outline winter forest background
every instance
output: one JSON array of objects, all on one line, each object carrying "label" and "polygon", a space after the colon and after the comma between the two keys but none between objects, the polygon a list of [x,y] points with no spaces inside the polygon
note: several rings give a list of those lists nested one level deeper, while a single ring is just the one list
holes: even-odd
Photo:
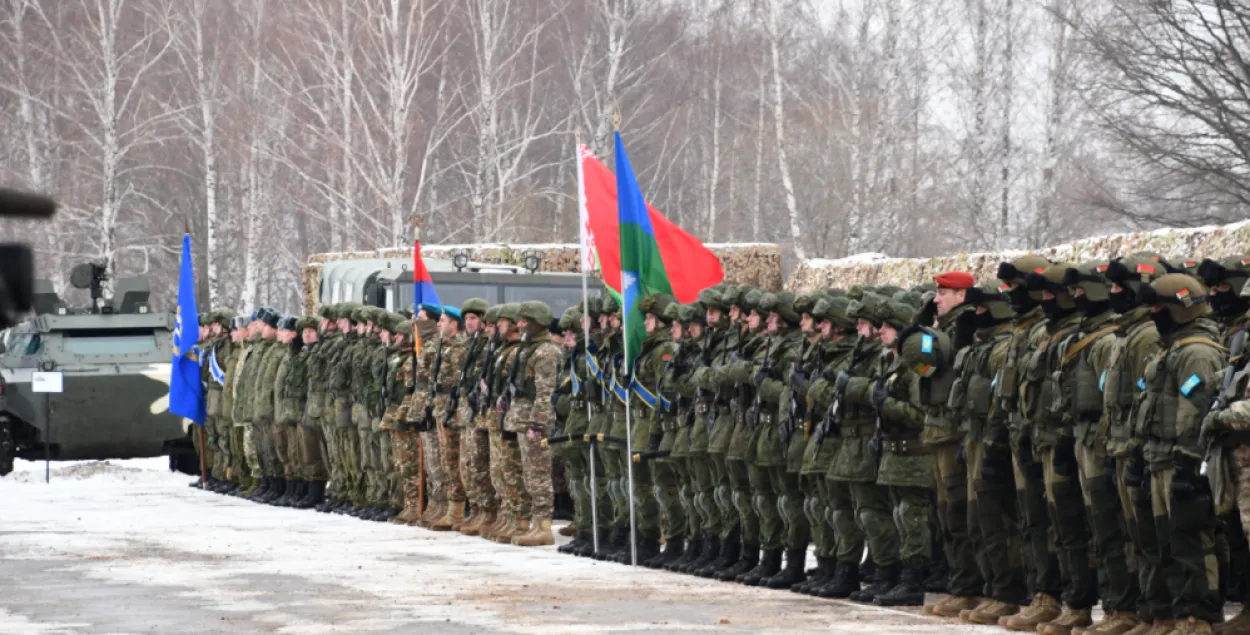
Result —
[{"label": "winter forest background", "polygon": [[300,266],[308,254],[406,244],[414,222],[424,222],[426,243],[577,241],[574,142],[582,140],[610,165],[613,113],[620,112],[623,135],[647,197],[665,214],[707,242],[781,242],[788,261],[874,251],[903,256],[1038,246],[1080,236],[1151,226],[1200,224],[1243,219],[1250,192],[1250,10],[1227,0],[184,0],[0,0],[0,184],[53,193],[63,206],[54,223],[0,222],[0,238],[33,241],[41,274],[63,289],[72,263],[103,258],[122,275],[150,274],[158,306],[171,304],[184,220],[194,236],[202,306],[297,308]]}]

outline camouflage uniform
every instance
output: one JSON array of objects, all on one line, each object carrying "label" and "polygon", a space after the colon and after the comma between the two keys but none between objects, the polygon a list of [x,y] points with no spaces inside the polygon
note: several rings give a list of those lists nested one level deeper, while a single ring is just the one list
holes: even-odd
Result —
[{"label": "camouflage uniform", "polygon": [[252,487],[258,486],[262,476],[260,460],[252,423],[252,396],[256,388],[254,377],[262,351],[258,335],[245,341],[237,361],[232,384],[234,393],[233,416],[235,431],[246,464],[241,466]]},{"label": "camouflage uniform", "polygon": [[[286,392],[293,359],[297,356],[290,345],[279,343],[274,347],[282,350],[274,376],[274,421],[272,425],[275,451],[278,456],[281,469],[280,477],[287,483],[288,487],[302,475],[302,467],[298,465],[298,436],[296,426],[298,422],[297,413],[302,416],[305,395],[293,393],[289,396]],[[293,327],[294,318],[284,318],[280,328]],[[299,377],[299,383],[303,384],[303,378]],[[300,406],[297,411],[295,405]]]},{"label": "camouflage uniform", "polygon": [[209,314],[209,319],[223,325],[226,330],[224,334],[210,340],[204,348],[202,363],[206,388],[206,429],[208,443],[213,452],[212,477],[222,482],[227,479],[227,473],[232,464],[229,441],[231,429],[230,418],[224,407],[225,387],[225,373],[232,355],[233,344],[228,333],[228,317],[224,312],[216,311]]},{"label": "camouflage uniform", "polygon": [[[330,471],[326,461],[326,454],[324,450],[323,419],[325,411],[324,350],[328,343],[320,338],[317,342],[304,346],[304,409],[298,423],[299,451],[300,461],[304,468],[303,479],[318,485],[323,496],[326,482],[330,476]],[[312,329],[316,327],[316,319],[306,318]]]},{"label": "camouflage uniform", "polygon": [[520,452],[522,482],[531,502],[531,530],[523,536],[514,536],[512,543],[524,546],[551,544],[551,517],[554,510],[554,495],[551,477],[551,456],[545,442],[554,419],[551,397],[555,389],[561,357],[560,348],[552,340],[547,330],[552,318],[550,309],[541,302],[530,301],[520,304],[519,317],[528,320],[531,325],[527,341],[523,344],[524,354],[510,371],[510,381],[516,390],[504,422],[504,431],[516,434]]},{"label": "camouflage uniform", "polygon": [[[509,542],[513,536],[528,530],[531,518],[531,501],[523,482],[519,442],[515,431],[509,431],[498,420],[498,410],[493,413],[497,420],[491,422],[490,464],[492,472],[492,482],[501,499],[501,517],[497,532],[482,533],[484,537]],[[495,365],[495,377],[491,393],[497,399],[507,391],[511,375],[524,348],[519,338],[513,340],[511,336],[501,349]],[[500,318],[512,321],[514,332],[519,305],[507,304],[500,308]]]},{"label": "camouflage uniform", "polygon": [[[286,456],[287,460],[285,477],[290,481],[305,481],[306,466],[302,459],[302,438],[299,427],[305,416],[307,401],[307,366],[311,351],[311,346],[303,346],[302,342],[297,344],[299,350],[288,353],[281,362],[276,381],[276,425],[284,430],[287,445]],[[296,341],[299,342],[299,326],[307,325],[307,321],[296,321],[294,325],[296,334]]]},{"label": "camouflage uniform", "polygon": [[[491,477],[490,452],[491,442],[490,429],[494,421],[490,416],[493,406],[489,401],[487,383],[499,350],[500,340],[497,335],[488,337],[484,331],[478,338],[476,349],[471,349],[463,382],[460,387],[463,402],[457,413],[461,441],[460,454],[460,471],[471,511],[470,517],[460,531],[467,535],[479,535],[497,520],[499,502]],[[483,324],[494,325],[497,320],[497,309],[486,309],[482,314]],[[469,307],[468,312],[480,307]]]},{"label": "camouflage uniform", "polygon": [[[641,452],[651,452],[653,458],[635,464],[635,482],[637,486],[637,471],[645,469],[652,484],[651,495],[657,506],[659,528],[666,541],[666,548],[663,554],[658,553],[641,564],[654,568],[676,561],[684,552],[687,536],[687,519],[680,492],[681,486],[673,454],[678,432],[678,419],[676,410],[679,400],[676,385],[668,382],[684,346],[672,341],[671,324],[678,319],[679,305],[673,300],[661,306],[653,300],[652,313],[660,311],[658,330],[664,330],[668,337],[668,355],[661,354],[658,369],[653,382],[649,383],[642,369],[636,374],[639,380],[634,395],[644,402],[640,410],[649,415],[651,427],[648,439],[651,449],[634,445],[635,457],[643,458]],[[654,408],[644,401],[653,397]]]},{"label": "camouflage uniform", "polygon": [[372,510],[380,505],[382,500],[382,491],[379,473],[380,461],[378,457],[380,449],[373,434],[373,419],[380,399],[387,352],[378,334],[372,331],[378,324],[381,311],[375,307],[369,307],[362,312],[362,319],[368,327],[353,356],[351,419],[359,439],[358,469],[361,473],[361,484],[353,501],[357,506]]},{"label": "camouflage uniform", "polygon": [[[692,447],[706,446],[706,457],[695,452],[699,494],[707,520],[706,527],[713,539],[719,541],[721,556],[694,572],[703,577],[710,577],[737,565],[742,556],[743,543],[738,516],[733,504],[732,486],[728,472],[726,457],[734,426],[731,404],[732,393],[718,373],[737,351],[740,339],[737,324],[730,324],[727,312],[740,299],[736,287],[726,287],[717,292],[701,294],[701,300],[710,308],[719,308],[723,312],[721,324],[709,325],[707,361],[692,373],[691,382],[699,389],[700,397],[695,427],[704,427],[693,432]],[[758,558],[757,545],[752,561]]]},{"label": "camouflage uniform", "polygon": [[[387,505],[393,510],[402,513],[405,508],[404,491],[395,443],[399,427],[406,422],[407,413],[404,409],[404,403],[408,396],[413,371],[412,324],[407,320],[397,316],[394,320],[394,333],[403,336],[403,342],[392,346],[387,362],[385,397],[385,409],[378,428],[380,443],[381,460],[383,465],[388,495]],[[397,522],[407,522],[413,519],[410,515]]]},{"label": "camouflage uniform", "polygon": [[245,339],[235,343],[232,333],[227,356],[219,359],[225,372],[224,384],[222,388],[221,409],[224,423],[231,461],[228,472],[228,478],[236,487],[246,487],[249,483],[250,477],[243,448],[241,426],[236,427],[234,418],[235,388],[239,367],[239,362],[245,349]]},{"label": "camouflage uniform", "polygon": [[593,543],[591,536],[592,525],[589,475],[589,445],[584,439],[589,423],[587,400],[588,381],[585,356],[586,344],[581,326],[581,314],[578,307],[570,307],[560,319],[559,326],[564,332],[576,334],[576,346],[562,353],[563,360],[557,381],[556,424],[551,433],[553,440],[550,445],[552,456],[561,458],[565,463],[570,494],[574,505],[573,525],[575,529],[574,540],[559,549],[562,554],[577,549],[579,555],[590,555],[580,551]]},{"label": "camouflage uniform", "polygon": [[[684,571],[680,565],[690,566],[703,552],[711,549],[711,539],[705,532],[706,522],[704,510],[698,504],[696,498],[699,487],[695,443],[700,457],[706,454],[707,432],[705,422],[697,416],[696,402],[697,392],[690,380],[691,372],[703,358],[707,337],[703,332],[696,338],[691,327],[696,323],[702,325],[705,321],[702,305],[674,305],[670,311],[672,317],[683,329],[680,349],[666,369],[666,373],[661,383],[664,399],[670,412],[671,425],[660,448],[670,450],[670,456],[663,460],[672,473],[673,486],[680,509],[681,518],[670,521],[681,525],[676,530],[684,541],[683,552],[677,560],[670,559],[662,564],[666,569]],[[660,485],[667,477],[661,468],[654,476]],[[705,564],[717,555],[703,556]],[[672,539],[666,533],[666,542]],[[666,554],[672,548],[666,545]]]},{"label": "camouflage uniform", "polygon": [[[331,365],[331,384],[334,395],[334,430],[336,450],[336,460],[343,474],[342,491],[337,493],[342,500],[358,504],[363,502],[361,494],[360,441],[352,416],[354,362],[363,340],[355,331],[343,334]],[[358,322],[358,314],[347,306],[353,326]]]},{"label": "camouflage uniform", "polygon": [[426,489],[429,496],[425,513],[419,518],[423,522],[446,513],[444,493],[436,479],[439,470],[429,461],[433,452],[436,459],[437,448],[425,447],[435,445],[429,432],[421,431],[426,407],[432,407],[430,392],[432,377],[442,343],[432,320],[417,320],[414,325],[420,334],[421,348],[414,362],[415,373],[413,387],[401,411],[406,417],[406,421],[416,427],[404,426],[392,435],[397,466],[399,470],[404,491],[404,509],[422,513],[418,503],[421,496],[421,467],[427,476]]}]

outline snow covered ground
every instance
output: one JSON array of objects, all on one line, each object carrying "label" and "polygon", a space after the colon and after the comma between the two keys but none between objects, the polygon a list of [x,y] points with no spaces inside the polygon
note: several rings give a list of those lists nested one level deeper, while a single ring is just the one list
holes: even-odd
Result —
[{"label": "snow covered ground", "polygon": [[260,505],[187,488],[190,477],[168,472],[165,459],[52,464],[51,484],[44,485],[44,464],[20,462],[17,471],[0,481],[0,635],[147,634],[236,634],[497,633],[540,634],[708,632],[723,633],[996,633],[998,628],[979,628],[920,615],[919,611],[882,609],[564,556],[552,548],[522,549],[461,536]]}]

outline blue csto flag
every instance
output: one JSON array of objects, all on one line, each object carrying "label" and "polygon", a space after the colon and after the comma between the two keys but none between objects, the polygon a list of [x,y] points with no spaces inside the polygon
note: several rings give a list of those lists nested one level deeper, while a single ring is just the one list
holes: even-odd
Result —
[{"label": "blue csto flag", "polygon": [[199,328],[195,294],[190,235],[184,233],[178,291],[176,324],[173,336],[173,351],[171,365],[169,408],[171,413],[191,420],[200,425],[204,425],[206,418],[206,402],[201,378],[200,353],[198,346]]}]

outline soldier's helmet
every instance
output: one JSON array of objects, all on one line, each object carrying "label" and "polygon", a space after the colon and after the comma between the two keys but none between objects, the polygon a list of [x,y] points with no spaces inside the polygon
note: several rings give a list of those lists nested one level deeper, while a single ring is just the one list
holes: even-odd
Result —
[{"label": "soldier's helmet", "polygon": [[663,318],[665,322],[670,324],[675,321],[678,321],[679,315],[679,309],[681,305],[676,302],[672,302],[663,308]]},{"label": "soldier's helmet", "polygon": [[886,315],[883,322],[892,326],[896,329],[900,331],[913,324],[917,318],[918,314],[918,309],[910,304],[893,300],[890,300],[885,303]]},{"label": "soldier's helmet", "polygon": [[914,291],[906,290],[900,290],[892,295],[890,300],[912,306],[918,310],[925,302],[923,296],[929,292],[918,293]]},{"label": "soldier's helmet", "polygon": [[335,321],[337,318],[336,310],[336,305],[323,305],[317,310],[316,315],[321,318],[331,321]]},{"label": "soldier's helmet", "polygon": [[591,296],[578,301],[576,307],[580,313],[587,315],[594,321],[596,321],[601,312],[602,303],[599,296]]},{"label": "soldier's helmet", "polygon": [[811,293],[797,295],[792,306],[795,313],[801,316],[804,314],[811,315],[817,302],[821,298],[817,294]]},{"label": "soldier's helmet", "polygon": [[662,321],[667,322],[671,319],[665,316],[666,308],[675,302],[674,298],[670,295],[663,293],[645,297],[638,301],[638,308],[644,314],[651,314]]},{"label": "soldier's helmet", "polygon": [[698,301],[708,308],[715,308],[725,310],[729,307],[724,300],[723,289],[709,288],[699,292]]},{"label": "soldier's helmet", "polygon": [[1211,309],[1207,289],[1197,278],[1187,274],[1174,273],[1164,275],[1142,289],[1139,294],[1142,304],[1163,308],[1168,311],[1174,321],[1179,324],[1186,324],[1210,313]]},{"label": "soldier's helmet", "polygon": [[1218,261],[1210,259],[1204,260],[1198,267],[1198,277],[1209,287],[1214,287],[1221,284],[1228,284],[1232,294],[1246,297],[1250,297],[1246,292],[1247,287],[1246,282],[1250,274],[1250,257],[1242,256],[1235,256]]},{"label": "soldier's helmet", "polygon": [[1026,254],[1013,260],[1000,263],[997,272],[997,278],[1005,283],[1023,283],[1030,274],[1042,274],[1054,264],[1044,257],[1034,254]]},{"label": "soldier's helmet", "polygon": [[1105,274],[1109,267],[1109,263],[1101,261],[1089,261],[1072,268],[1067,269],[1064,275],[1063,284],[1071,294],[1075,295],[1075,289],[1080,288],[1088,300],[1097,303],[1110,301],[1110,293]]},{"label": "soldier's helmet", "polygon": [[515,325],[519,318],[520,303],[506,303],[499,306],[498,319],[507,320]]},{"label": "soldier's helmet", "polygon": [[578,328],[580,322],[581,314],[576,307],[569,307],[562,315],[558,323],[558,328],[563,331],[567,331]]},{"label": "soldier's helmet", "polygon": [[1198,271],[1202,260],[1195,258],[1185,257],[1175,261],[1167,260],[1160,261],[1168,273],[1181,273],[1190,275],[1200,279],[1201,277]]},{"label": "soldier's helmet", "polygon": [[1030,273],[1026,278],[1026,284],[1029,291],[1039,293],[1045,291],[1054,295],[1057,305],[1064,310],[1071,310],[1075,308],[1075,301],[1063,283],[1068,269],[1077,268],[1076,263],[1058,263],[1048,267],[1041,273]]},{"label": "soldier's helmet", "polygon": [[302,333],[306,329],[316,329],[319,324],[319,318],[315,316],[302,316],[296,322],[295,329],[298,333]]},{"label": "soldier's helmet", "polygon": [[387,311],[381,310],[377,314],[374,320],[375,325],[381,330],[391,333],[394,331],[395,324],[397,316]]},{"label": "soldier's helmet", "polygon": [[719,292],[724,309],[727,310],[732,306],[737,305],[741,308],[739,304],[743,292],[742,287],[735,285],[725,285]]},{"label": "soldier's helmet", "polygon": [[463,303],[460,309],[461,314],[466,314],[473,313],[480,317],[482,317],[489,308],[489,305],[486,300],[479,298],[471,298]]},{"label": "soldier's helmet", "polygon": [[600,304],[601,314],[612,314],[619,313],[621,308],[615,297],[611,295],[605,295],[600,297]]},{"label": "soldier's helmet", "polygon": [[758,288],[745,286],[740,288],[740,294],[737,303],[741,310],[744,314],[760,310],[760,304],[763,299],[764,292]]},{"label": "soldier's helmet", "polygon": [[1131,290],[1137,295],[1143,285],[1149,284],[1166,273],[1160,257],[1156,254],[1145,252],[1137,252],[1110,262],[1104,275],[1109,282]]},{"label": "soldier's helmet", "polygon": [[337,310],[337,319],[347,319],[353,324],[357,323],[356,318],[356,310],[362,306],[358,303],[352,302],[345,302],[338,305]]},{"label": "soldier's helmet", "polygon": [[1004,292],[1005,289],[993,287],[992,285],[982,285],[969,288],[965,294],[964,305],[975,307],[985,307],[996,321],[1011,319],[1014,315],[1009,299]]},{"label": "soldier's helmet", "polygon": [[236,314],[233,310],[227,308],[223,308],[215,311],[210,314],[213,322],[221,325],[223,329],[229,329]]},{"label": "soldier's helmet", "polygon": [[539,325],[546,327],[550,325],[553,318],[552,311],[548,305],[540,301],[532,300],[523,302],[519,305],[517,314],[518,318],[522,318],[528,320],[530,324]]},{"label": "soldier's helmet", "polygon": [[483,321],[489,324],[494,324],[498,322],[500,306],[496,305],[491,307],[483,314]]},{"label": "soldier's helmet", "polygon": [[392,333],[398,335],[403,335],[407,337],[411,337],[413,333],[413,325],[411,320],[401,315],[394,326]]},{"label": "soldier's helmet", "polygon": [[791,326],[796,325],[800,322],[801,318],[800,314],[794,310],[794,304],[795,298],[794,294],[784,291],[774,293],[765,293],[761,299],[760,306],[761,312],[775,313]]},{"label": "soldier's helmet", "polygon": [[922,377],[931,377],[942,368],[953,361],[953,350],[949,337],[943,332],[929,327],[913,326],[903,331],[896,343],[897,350],[905,365]]},{"label": "soldier's helmet", "polygon": [[853,301],[848,309],[849,316],[855,320],[863,319],[878,327],[882,325],[889,316],[889,312],[886,306],[888,299],[873,292],[865,291],[858,300]]},{"label": "soldier's helmet", "polygon": [[685,327],[695,324],[706,325],[706,309],[698,303],[678,305],[677,315],[676,319]]},{"label": "soldier's helmet", "polygon": [[821,320],[826,319],[830,320],[834,326],[853,330],[856,326],[855,320],[850,316],[849,309],[854,301],[844,296],[838,296],[830,298],[823,298],[818,301],[813,309],[813,317]]}]

